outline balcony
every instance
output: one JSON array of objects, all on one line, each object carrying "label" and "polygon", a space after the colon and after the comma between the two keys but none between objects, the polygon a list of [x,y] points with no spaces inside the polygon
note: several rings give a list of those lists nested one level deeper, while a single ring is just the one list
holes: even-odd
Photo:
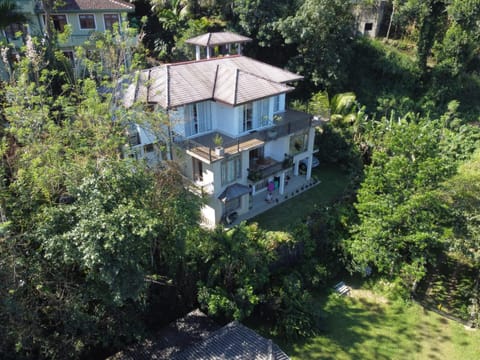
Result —
[{"label": "balcony", "polygon": [[292,166],[293,164],[292,158],[287,155],[283,161],[277,161],[269,157],[261,158],[255,161],[251,161],[248,171],[248,179],[253,182],[256,182],[271,176],[277,173],[282,170]]},{"label": "balcony", "polygon": [[[314,126],[320,125],[321,121],[312,119],[309,114],[293,110],[288,110],[283,113],[275,115],[275,119],[270,126],[251,131],[247,134],[242,135],[236,138],[233,138],[221,133],[214,132],[197,137],[193,139],[175,138],[174,142],[186,150],[191,155],[205,162],[210,163],[223,159],[226,156],[234,155],[238,153],[256,148],[263,145],[267,142],[289,135]],[[223,153],[215,151],[214,139],[218,133],[223,139]]]}]

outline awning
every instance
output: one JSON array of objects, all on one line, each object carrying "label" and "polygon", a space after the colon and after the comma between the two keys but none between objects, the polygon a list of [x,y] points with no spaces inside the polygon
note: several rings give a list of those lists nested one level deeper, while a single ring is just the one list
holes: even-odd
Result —
[{"label": "awning", "polygon": [[219,200],[226,202],[235,199],[244,195],[248,193],[250,193],[251,189],[248,186],[236,183],[235,184],[228,186],[218,197]]}]

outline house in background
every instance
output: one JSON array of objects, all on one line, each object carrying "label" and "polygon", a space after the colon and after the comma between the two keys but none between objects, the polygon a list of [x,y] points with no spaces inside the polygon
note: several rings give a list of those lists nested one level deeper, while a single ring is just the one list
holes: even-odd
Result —
[{"label": "house in background", "polygon": [[[61,6],[54,6],[51,13],[51,20],[54,28],[59,32],[63,32],[67,24],[71,27],[72,31],[71,35],[66,43],[59,45],[67,52],[71,52],[75,46],[82,45],[94,31],[101,32],[113,29],[114,24],[120,23],[126,14],[134,11],[134,5],[122,0],[62,0]],[[19,12],[25,15],[27,19],[26,24],[12,24],[3,30],[2,36],[7,43],[13,43],[18,47],[22,45],[23,41],[22,37],[17,36],[18,32],[40,37],[45,34],[46,22],[45,13],[41,0],[15,0],[14,2],[17,6]]]},{"label": "house in background", "polygon": [[[311,176],[313,149],[316,121],[307,113],[286,109],[286,94],[294,89],[291,84],[302,79],[302,76],[241,55],[241,46],[250,39],[232,33],[224,32],[207,34],[186,41],[196,46],[197,60],[163,65],[138,72],[123,82],[120,91],[123,105],[129,107],[139,103],[148,105],[153,112],[164,112],[168,124],[165,130],[163,154],[156,149],[157,138],[151,131],[133,124],[130,130],[130,148],[134,157],[147,159],[152,164],[159,160],[172,160],[177,163],[186,179],[200,193],[207,197],[208,202],[202,209],[202,221],[205,226],[212,227],[224,220],[228,222],[232,215],[247,215],[251,212],[254,202],[273,194],[276,201],[284,198],[286,184],[295,177],[308,181]],[[305,173],[300,170],[300,162],[305,165]],[[201,58],[202,51],[207,54],[207,58]]]},{"label": "house in background", "polygon": [[367,3],[361,0],[352,0],[353,6],[353,12],[355,19],[357,33],[373,38],[377,37],[379,34],[381,25],[384,18],[385,13],[387,5],[387,1],[383,0],[377,0]]}]

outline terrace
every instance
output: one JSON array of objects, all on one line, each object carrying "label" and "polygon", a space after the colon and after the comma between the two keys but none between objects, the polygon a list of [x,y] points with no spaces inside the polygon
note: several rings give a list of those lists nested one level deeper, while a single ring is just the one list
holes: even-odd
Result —
[{"label": "terrace", "polygon": [[[288,110],[283,113],[276,115],[275,121],[271,121],[270,126],[257,130],[252,130],[247,134],[234,138],[216,131],[196,137],[192,139],[177,138],[175,142],[186,150],[188,154],[202,160],[207,163],[211,163],[222,159],[226,156],[232,155],[259,147],[270,141],[292,134],[310,127],[320,125],[322,120],[313,119],[309,114],[303,112],[292,110]],[[223,138],[223,152],[216,152],[215,148],[214,139],[217,135]]]}]

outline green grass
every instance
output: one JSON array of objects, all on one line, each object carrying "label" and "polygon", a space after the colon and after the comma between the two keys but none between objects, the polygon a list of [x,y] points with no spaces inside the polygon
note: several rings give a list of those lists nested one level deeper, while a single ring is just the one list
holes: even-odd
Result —
[{"label": "green grass", "polygon": [[305,341],[301,341],[290,345],[279,343],[280,347],[295,360],[324,359],[346,360],[381,359],[428,359],[469,360],[479,359],[480,353],[480,331],[467,330],[462,325],[442,317],[432,312],[425,310],[417,304],[408,304],[390,303],[381,296],[369,291],[354,291],[352,297],[341,297],[336,294],[331,294],[323,302],[319,301],[319,309],[323,309],[324,313],[323,325],[324,331],[319,335]]},{"label": "green grass", "polygon": [[312,176],[319,179],[321,183],[283,203],[251,219],[250,222],[258,222],[261,227],[266,230],[284,230],[293,223],[295,219],[302,220],[306,219],[317,207],[327,203],[338,197],[342,194],[348,183],[348,176],[336,165],[322,165],[312,171]]}]

